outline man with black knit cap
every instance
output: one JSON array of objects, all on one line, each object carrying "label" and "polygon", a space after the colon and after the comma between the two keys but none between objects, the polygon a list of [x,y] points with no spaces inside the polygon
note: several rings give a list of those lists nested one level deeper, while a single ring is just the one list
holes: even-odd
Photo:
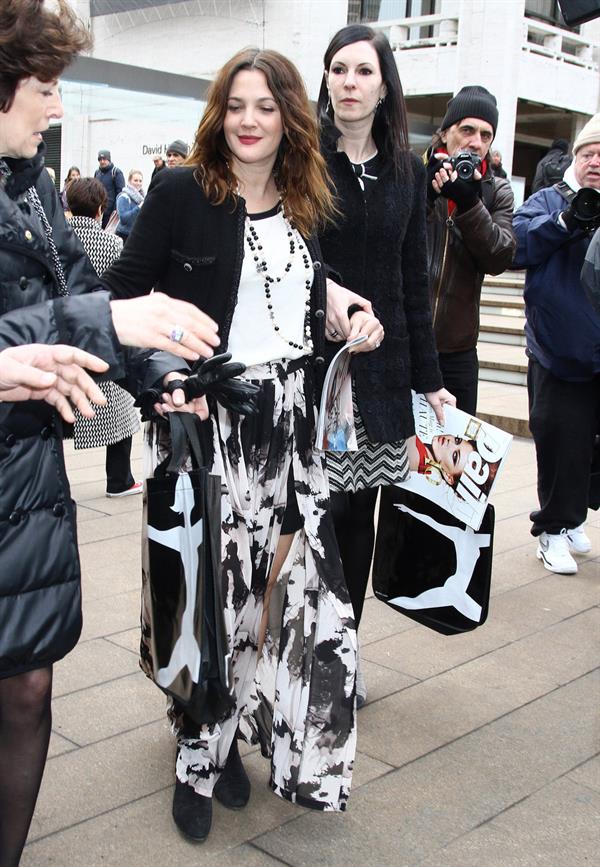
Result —
[{"label": "man with black knit cap", "polygon": [[[499,274],[511,265],[516,242],[512,230],[513,192],[507,180],[494,177],[491,170],[489,151],[495,136],[498,120],[496,98],[482,86],[464,86],[447,104],[447,111],[427,153],[427,210],[430,284],[432,315],[444,386],[456,396],[458,407],[472,415],[476,414],[479,365],[477,355],[481,287],[486,273]],[[469,178],[460,177],[448,159],[467,152],[480,163]]]},{"label": "man with black knit cap", "polygon": [[98,153],[98,168],[94,174],[94,178],[100,181],[106,190],[107,202],[102,218],[102,228],[105,228],[112,214],[116,207],[116,199],[125,186],[125,182],[123,174],[121,170],[112,164],[110,151],[106,149],[101,149]]}]

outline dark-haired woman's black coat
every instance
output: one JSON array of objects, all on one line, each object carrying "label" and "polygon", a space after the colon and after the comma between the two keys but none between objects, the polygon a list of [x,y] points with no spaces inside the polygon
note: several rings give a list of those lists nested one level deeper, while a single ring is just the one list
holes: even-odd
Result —
[{"label": "dark-haired woman's black coat", "polygon": [[335,150],[335,143],[329,132],[321,145],[335,189],[340,217],[319,235],[324,263],[339,275],[344,286],[370,300],[385,330],[385,338],[378,350],[354,355],[352,364],[356,398],[369,439],[373,442],[391,442],[407,438],[414,433],[410,391],[428,392],[440,389],[442,384],[433,335],[429,300],[425,216],[425,169],[416,156],[410,155],[410,170],[396,177],[392,166],[386,162],[375,185],[365,198],[346,154]]}]

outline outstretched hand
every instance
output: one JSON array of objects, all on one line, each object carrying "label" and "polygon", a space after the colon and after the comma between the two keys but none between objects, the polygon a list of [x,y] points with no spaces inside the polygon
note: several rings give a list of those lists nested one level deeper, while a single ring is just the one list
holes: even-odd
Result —
[{"label": "outstretched hand", "polygon": [[158,291],[147,295],[132,299],[111,301],[112,319],[119,341],[123,345],[167,351],[174,355],[195,361],[202,356],[211,357],[219,344],[218,327],[214,321],[193,304],[172,298]]},{"label": "outstretched hand", "polygon": [[72,406],[76,407],[84,417],[91,418],[95,415],[89,401],[103,406],[107,401],[98,386],[83,368],[99,373],[105,372],[109,367],[103,360],[78,348],[59,344],[49,345],[35,344],[7,348],[0,353],[0,400],[10,402],[30,400],[43,400],[53,406],[66,422],[74,423]]}]

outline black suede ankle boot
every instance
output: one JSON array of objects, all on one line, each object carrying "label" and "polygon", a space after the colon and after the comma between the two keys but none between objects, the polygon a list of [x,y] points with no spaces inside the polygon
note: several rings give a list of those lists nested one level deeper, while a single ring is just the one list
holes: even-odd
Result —
[{"label": "black suede ankle boot", "polygon": [[197,794],[191,786],[176,779],[172,811],[173,818],[180,831],[187,837],[197,842],[203,842],[207,838],[210,831],[212,819],[212,798]]},{"label": "black suede ankle boot", "polygon": [[231,809],[240,809],[246,806],[250,796],[251,786],[250,781],[242,763],[238,748],[237,739],[234,739],[227,758],[224,769],[212,792],[222,805]]}]

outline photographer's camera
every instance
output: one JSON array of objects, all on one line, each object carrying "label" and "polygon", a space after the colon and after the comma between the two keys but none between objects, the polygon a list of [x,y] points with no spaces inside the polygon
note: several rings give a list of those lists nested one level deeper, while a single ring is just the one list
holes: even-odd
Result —
[{"label": "photographer's camera", "polygon": [[448,160],[461,180],[473,180],[474,170],[480,170],[482,163],[481,158],[476,154],[469,151],[461,151]]}]

